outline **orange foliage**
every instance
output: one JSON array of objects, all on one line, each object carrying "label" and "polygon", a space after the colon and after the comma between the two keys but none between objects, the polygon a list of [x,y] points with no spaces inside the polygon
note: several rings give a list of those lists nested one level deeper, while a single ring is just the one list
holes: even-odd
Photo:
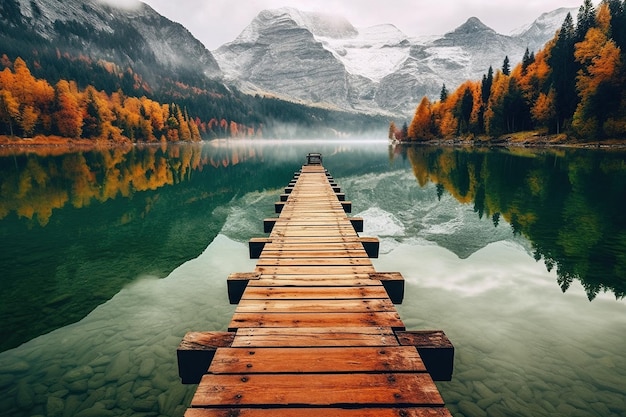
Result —
[{"label": "orange foliage", "polygon": [[[81,138],[83,134],[89,139],[99,139],[113,141],[156,141],[158,137],[173,141],[201,141],[203,134],[209,134],[213,137],[231,134],[235,136],[254,135],[254,128],[232,121],[212,119],[206,123],[196,117],[191,117],[177,105],[161,104],[145,97],[128,97],[120,91],[109,94],[97,91],[91,85],[81,91],[74,81],[61,80],[53,87],[47,81],[34,78],[23,59],[18,58],[12,63],[4,54],[0,59],[0,63],[4,68],[0,73],[0,128],[11,135],[30,136],[49,136],[55,133],[67,138]],[[111,73],[121,76],[125,73],[132,75],[136,87],[149,91],[149,87],[138,74],[127,68],[124,72],[114,63],[101,60],[97,63]],[[209,94],[205,91],[182,84],[179,86],[196,94]],[[68,59],[91,63],[91,59],[83,54],[74,59],[66,53]],[[213,130],[219,125],[220,131]],[[57,49],[58,58],[62,55]]]},{"label": "orange foliage", "polygon": [[413,140],[427,140],[433,138],[432,129],[432,114],[430,101],[425,95],[417,108],[415,114],[408,128],[408,137]]}]

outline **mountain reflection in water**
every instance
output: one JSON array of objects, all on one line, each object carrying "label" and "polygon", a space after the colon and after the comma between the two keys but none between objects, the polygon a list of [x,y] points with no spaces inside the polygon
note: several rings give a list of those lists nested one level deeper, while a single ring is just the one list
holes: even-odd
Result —
[{"label": "mountain reflection in water", "polygon": [[441,328],[457,347],[453,381],[437,384],[452,412],[469,416],[617,416],[626,413],[623,389],[626,368],[623,341],[626,325],[624,295],[624,220],[620,212],[626,195],[624,153],[585,151],[476,150],[388,147],[386,143],[232,142],[47,154],[8,153],[0,155],[0,265],[3,271],[0,281],[0,415],[159,415],[180,417],[194,390],[179,384],[174,352],[186,330],[224,330],[233,312],[226,294],[226,275],[253,269],[244,244],[251,237],[263,235],[263,218],[273,216],[273,204],[308,152],[322,152],[325,164],[353,204],[354,215],[365,218],[365,234],[381,238],[381,257],[374,261],[378,271],[401,271],[406,279],[405,301],[398,309],[408,329]]}]

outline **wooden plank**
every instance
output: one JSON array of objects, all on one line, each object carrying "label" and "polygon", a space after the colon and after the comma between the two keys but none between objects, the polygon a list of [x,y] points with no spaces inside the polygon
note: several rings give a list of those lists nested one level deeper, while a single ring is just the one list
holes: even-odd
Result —
[{"label": "wooden plank", "polygon": [[330,236],[335,236],[344,233],[349,233],[353,235],[357,235],[354,229],[349,223],[342,225],[324,225],[290,226],[286,227],[280,226],[275,226],[272,230],[271,234],[275,234],[291,232],[293,236],[301,235],[303,233],[324,233]]},{"label": "wooden plank", "polygon": [[384,312],[396,311],[392,302],[388,299],[361,299],[347,300],[246,300],[241,302],[237,307],[235,313],[283,313],[287,312],[300,313],[313,313],[324,312],[331,313],[364,312]]},{"label": "wooden plank", "polygon": [[343,325],[352,327],[363,326],[381,326],[390,327],[403,331],[405,327],[397,312],[367,312],[365,313],[234,313],[234,314],[228,326],[228,331],[234,331],[238,328],[263,327],[267,328],[270,327],[293,328],[303,327],[307,328],[314,327],[338,327]]},{"label": "wooden plank", "polygon": [[[336,281],[346,281],[346,286],[352,287],[356,285],[355,282],[360,281],[367,282],[362,285],[382,285],[381,281],[369,278],[369,274],[341,274],[325,275],[315,274],[307,275],[301,274],[297,275],[283,274],[264,274],[260,275],[258,280],[255,280],[255,286],[262,287],[269,287],[273,286],[264,284],[270,280],[299,280],[301,286],[305,287],[316,286],[307,282],[312,281],[328,281],[330,286],[336,286],[331,282]],[[260,282],[256,285],[256,281]]]},{"label": "wooden plank", "polygon": [[359,242],[354,241],[352,242],[320,243],[297,241],[289,243],[285,242],[281,243],[273,240],[271,243],[266,243],[264,249],[273,252],[282,250],[295,252],[296,251],[337,251],[341,250],[356,251],[364,250],[363,245]]},{"label": "wooden plank", "polygon": [[366,287],[300,287],[296,288],[290,287],[247,287],[242,297],[242,301],[247,300],[287,299],[298,300],[324,299],[328,300],[337,299],[382,299],[387,298],[387,294],[383,286],[368,286]]},{"label": "wooden plank", "polygon": [[336,223],[334,224],[297,224],[299,225],[291,224],[276,224],[273,229],[279,231],[295,230],[300,231],[323,231],[327,233],[333,234],[339,231],[347,231],[355,233],[354,229],[349,222],[341,222],[341,224]]},{"label": "wooden plank", "polygon": [[221,374],[252,373],[330,373],[363,372],[426,372],[426,368],[415,348],[406,346],[396,347],[352,347],[330,348],[256,348],[252,349],[234,348],[222,348],[217,349],[208,373]]},{"label": "wooden plank", "polygon": [[[299,244],[310,244],[312,245],[328,243],[341,244],[339,243],[350,244],[362,244],[362,242],[365,238],[354,236],[319,236],[299,237],[295,236],[285,237],[277,237],[265,238],[261,241],[267,244],[269,240],[274,244],[288,244],[292,245]],[[367,239],[371,241],[371,238]]]},{"label": "wooden plank", "polygon": [[366,408],[350,409],[325,407],[327,408],[279,408],[263,409],[241,408],[223,408],[219,409],[195,408],[188,409],[183,417],[297,417],[410,417],[452,417],[449,411],[442,407],[406,407],[398,408],[394,407],[384,408]]},{"label": "wooden plank", "polygon": [[205,375],[197,389],[191,403],[192,407],[229,406],[327,406],[337,406],[342,407],[359,406],[412,405],[443,406],[443,400],[430,376],[425,373],[386,373],[376,374],[355,373],[351,374],[251,374],[243,376],[239,375]]},{"label": "wooden plank", "polygon": [[238,328],[231,347],[314,347],[387,346],[395,346],[399,345],[398,341],[393,330],[387,327],[345,327],[305,328]]},{"label": "wooden plank", "polygon": [[259,259],[280,258],[329,258],[327,259],[336,258],[368,258],[368,256],[364,249],[356,250],[336,250],[332,251],[326,250],[316,250],[303,248],[302,250],[267,250],[267,247],[261,254]]},{"label": "wooden plank", "polygon": [[322,267],[327,266],[372,266],[372,262],[368,257],[354,258],[347,257],[333,258],[304,258],[300,257],[296,258],[265,258],[261,257],[257,263],[257,267],[280,266],[318,266]]},{"label": "wooden plank", "polygon": [[262,275],[274,274],[279,275],[303,275],[320,274],[331,275],[360,274],[366,274],[375,272],[374,266],[257,266],[254,270]]},{"label": "wooden plank", "polygon": [[253,286],[260,287],[276,287],[280,286],[287,287],[301,286],[303,285],[310,286],[327,287],[332,286],[336,287],[343,286],[381,286],[380,282],[366,278],[364,279],[343,278],[338,278],[335,276],[329,276],[325,279],[321,278],[317,279],[304,276],[296,276],[286,275],[284,276],[277,276],[273,278],[251,281],[248,284],[249,287]]},{"label": "wooden plank", "polygon": [[[331,275],[315,273],[307,275],[301,274],[296,275],[282,274],[261,274],[259,280],[254,280],[263,283],[268,281],[266,280],[295,280],[293,279],[301,280],[300,285],[305,287],[308,286],[307,280],[316,281],[323,280],[328,281],[330,286],[335,286],[331,281],[352,281],[357,280],[359,281],[364,280],[369,282],[364,285],[382,285],[380,281],[369,278],[369,274],[339,274]],[[347,282],[342,286],[354,286],[354,284]],[[260,286],[269,286],[261,284]]]}]

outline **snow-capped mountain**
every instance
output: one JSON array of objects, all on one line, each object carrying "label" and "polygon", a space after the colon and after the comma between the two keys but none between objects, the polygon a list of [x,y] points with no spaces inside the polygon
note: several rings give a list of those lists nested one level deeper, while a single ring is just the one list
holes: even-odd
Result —
[{"label": "snow-capped mountain", "polygon": [[235,40],[212,52],[226,76],[247,91],[298,100],[307,103],[354,111],[411,115],[423,95],[437,98],[444,82],[450,91],[467,79],[480,79],[491,65],[494,69],[501,67],[506,55],[513,65],[521,60],[527,47],[534,52],[552,38],[568,13],[576,9],[559,9],[543,15],[533,23],[509,36],[497,33],[474,17],[454,30],[438,37],[409,38],[394,26],[389,24],[357,29],[344,18],[325,14],[304,12],[291,8],[262,11]]},{"label": "snow-capped mountain", "polygon": [[[35,34],[54,44],[60,43],[71,46],[78,51],[84,51],[93,57],[109,59],[117,63],[141,63],[148,66],[156,63],[166,68],[175,70],[189,68],[191,64],[209,77],[221,77],[221,72],[216,61],[210,52],[181,24],[173,22],[159,14],[149,6],[137,0],[127,1],[124,7],[120,7],[118,2],[110,4],[104,0],[11,0],[3,0],[0,23],[29,35]],[[6,26],[4,30],[11,34],[15,32],[10,32]]]},{"label": "snow-capped mountain", "polygon": [[540,17],[530,24],[522,26],[512,31],[509,35],[513,37],[517,37],[523,39],[528,45],[531,51],[540,49],[545,43],[555,35],[556,30],[560,28],[567,14],[571,13],[574,22],[576,21],[577,13],[575,8],[560,8],[551,12],[542,14]]}]

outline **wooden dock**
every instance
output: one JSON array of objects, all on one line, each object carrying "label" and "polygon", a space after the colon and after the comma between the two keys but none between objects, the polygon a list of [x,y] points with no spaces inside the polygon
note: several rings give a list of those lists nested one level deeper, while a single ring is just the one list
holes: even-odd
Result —
[{"label": "wooden dock", "polygon": [[384,416],[442,417],[450,415],[433,380],[450,380],[452,372],[453,347],[442,331],[407,331],[394,305],[402,301],[404,282],[400,273],[379,273],[374,268],[369,256],[377,256],[378,240],[361,238],[357,232],[362,230],[362,220],[347,218],[351,205],[318,160],[309,156],[309,162],[297,173],[276,206],[279,217],[265,220],[265,228],[270,237],[250,240],[250,255],[258,261],[254,272],[232,274],[228,279],[229,299],[238,305],[226,332],[189,332],[178,348],[179,371],[183,383],[199,383],[186,417],[242,416]]}]

